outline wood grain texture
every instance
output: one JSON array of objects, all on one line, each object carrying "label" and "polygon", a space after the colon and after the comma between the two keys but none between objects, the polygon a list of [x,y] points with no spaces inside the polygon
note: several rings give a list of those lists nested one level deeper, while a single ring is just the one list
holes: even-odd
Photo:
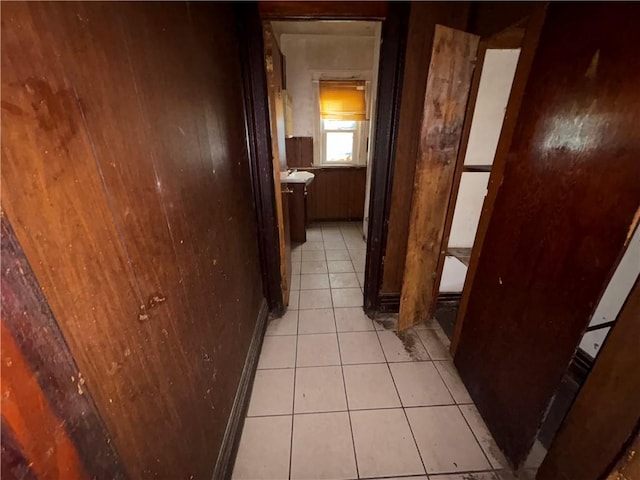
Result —
[{"label": "wood grain texture", "polygon": [[638,453],[640,450],[640,425],[639,425],[632,440],[631,440],[615,466],[608,474],[606,478],[608,480],[618,480],[635,479],[640,478],[640,457]]},{"label": "wood grain texture", "polygon": [[524,36],[516,70],[514,77],[502,127],[492,166],[486,195],[483,204],[469,263],[450,347],[451,354],[455,356],[470,295],[472,291],[476,272],[482,251],[487,230],[497,196],[503,181],[504,171],[512,140],[517,124],[518,116],[540,36],[546,15],[547,4],[540,4],[531,14],[526,23]]},{"label": "wood grain texture", "polygon": [[424,321],[433,310],[437,296],[436,270],[441,253],[445,220],[457,162],[459,146],[478,44],[478,37],[461,31],[437,25],[435,30],[433,51],[429,68],[415,177],[411,207],[410,223],[398,326],[399,330],[404,330],[419,322]]},{"label": "wood grain texture", "polygon": [[307,216],[309,222],[320,221],[340,221],[359,220],[363,219],[366,181],[366,167],[328,167],[324,168],[303,169],[314,174],[315,178],[307,188],[308,192],[307,199]]},{"label": "wood grain texture", "polygon": [[291,169],[296,168],[309,168],[313,166],[313,137],[290,137],[286,139],[287,166]]},{"label": "wood grain texture", "polygon": [[467,22],[468,2],[413,2],[411,6],[406,51],[406,60],[404,68],[403,89],[399,115],[398,140],[395,149],[395,156],[389,214],[387,239],[385,245],[383,275],[381,287],[381,293],[400,294],[404,272],[412,195],[412,188],[414,181],[416,160],[418,153],[420,130],[424,104],[424,96],[433,46],[434,31],[437,24],[459,29],[464,29]]},{"label": "wood grain texture", "polygon": [[[9,433],[5,439],[3,430],[3,448],[26,455],[26,463],[32,465],[29,469],[43,478],[64,477],[69,478],[75,474],[92,478],[124,478],[122,467],[88,389],[71,354],[10,225],[5,216],[1,217],[1,262],[3,266],[1,277],[3,420]],[[19,472],[19,466],[13,466],[10,471]],[[72,460],[67,464],[62,461],[65,457]],[[16,447],[11,447],[13,438]]]},{"label": "wood grain texture", "polygon": [[631,292],[604,344],[588,377],[560,428],[538,473],[538,479],[593,479],[604,478],[619,453],[631,437],[640,421],[640,369],[638,369],[640,338],[640,281],[638,280]]},{"label": "wood grain texture", "polygon": [[614,9],[602,4],[575,5],[551,3],[547,13],[506,162],[503,179],[488,226],[466,312],[455,361],[464,382],[500,448],[516,466],[524,460],[532,444],[544,414],[574,354],[579,341],[623,251],[640,199],[637,128],[640,123],[639,53],[634,43],[638,5],[618,3]]},{"label": "wood grain texture", "polygon": [[384,1],[342,1],[338,2],[316,1],[260,1],[259,5],[261,17],[267,19],[310,19],[314,20],[321,19],[325,20],[336,19],[343,19],[376,20],[384,19],[388,13],[388,2]]},{"label": "wood grain texture", "polygon": [[286,171],[286,151],[283,88],[283,56],[278,47],[273,30],[269,22],[265,22],[263,26],[264,38],[264,55],[266,76],[268,91],[271,147],[274,185],[274,197],[276,209],[279,239],[279,248],[281,283],[282,294],[284,304],[288,306],[289,300],[291,273],[291,251],[289,231],[288,207],[284,204],[288,201],[283,198],[283,191],[280,181],[280,172]]},{"label": "wood grain texture", "polygon": [[3,78],[2,153],[2,202],[81,372],[128,471],[133,478],[210,478],[229,415],[262,298],[242,96],[238,87],[242,82],[231,5],[182,4],[33,3],[2,5]]}]

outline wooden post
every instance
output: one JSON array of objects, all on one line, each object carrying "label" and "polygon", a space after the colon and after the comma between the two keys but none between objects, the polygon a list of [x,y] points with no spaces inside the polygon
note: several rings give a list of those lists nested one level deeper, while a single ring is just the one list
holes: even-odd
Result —
[{"label": "wooden post", "polygon": [[398,326],[399,330],[404,330],[428,317],[434,306],[434,286],[438,261],[441,250],[446,214],[456,167],[456,163],[479,38],[465,32],[437,25],[434,36],[434,45],[428,75],[416,168],[410,219],[410,224]]}]

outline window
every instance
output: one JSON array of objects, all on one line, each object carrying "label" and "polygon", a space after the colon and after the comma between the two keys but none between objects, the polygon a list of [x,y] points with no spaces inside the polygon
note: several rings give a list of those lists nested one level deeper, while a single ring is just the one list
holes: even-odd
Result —
[{"label": "window", "polygon": [[333,120],[322,120],[323,133],[324,159],[325,163],[350,163],[354,161],[355,140],[357,125],[357,121]]},{"label": "window", "polygon": [[320,123],[322,139],[321,144],[321,163],[326,164],[347,164],[360,163],[359,149],[360,144],[362,127],[366,122],[366,110],[365,81],[320,81],[319,90]]}]

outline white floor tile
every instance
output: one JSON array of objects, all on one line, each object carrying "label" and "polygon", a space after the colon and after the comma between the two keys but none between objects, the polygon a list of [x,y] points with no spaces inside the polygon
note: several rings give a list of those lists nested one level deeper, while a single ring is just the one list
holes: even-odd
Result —
[{"label": "white floor tile", "polygon": [[324,273],[319,274],[305,274],[301,275],[300,290],[319,289],[326,289],[330,287],[329,279],[328,274]]},{"label": "white floor tile", "polygon": [[297,310],[299,307],[299,291],[291,291],[290,294],[288,307],[287,305],[288,310]]},{"label": "white floor tile", "polygon": [[291,264],[291,271],[292,275],[299,274],[301,273],[301,262],[297,261],[292,261]]},{"label": "white floor tile", "polygon": [[233,480],[285,479],[289,477],[292,416],[276,416],[274,417],[262,417],[246,418],[232,476]]},{"label": "white floor tile", "polygon": [[301,247],[292,247],[291,252],[291,261],[294,262],[300,262],[302,257],[301,255],[302,251]]},{"label": "white floor tile", "polygon": [[402,409],[387,409],[350,412],[358,468],[361,477],[391,476],[398,475],[417,475],[425,473],[424,468]]},{"label": "white floor tile", "polygon": [[366,262],[358,259],[359,260],[354,260],[352,261],[354,270],[357,272],[364,272],[365,270]]},{"label": "white floor tile", "polygon": [[326,260],[324,250],[308,250],[302,252],[301,258],[303,262],[314,261],[324,261]]},{"label": "white floor tile", "polygon": [[434,364],[451,393],[456,403],[461,404],[469,404],[473,402],[454,365],[452,361],[436,361]]},{"label": "white floor tile", "polygon": [[337,289],[332,289],[331,291],[333,302],[334,307],[340,308],[341,307],[355,307],[363,305],[363,296],[362,292],[360,288],[341,288]]},{"label": "white floor tile", "polygon": [[262,347],[257,368],[260,369],[283,368],[291,368],[295,366],[296,348],[296,336],[265,336]]},{"label": "white floor tile", "polygon": [[406,408],[406,413],[428,474],[437,473],[453,473],[462,471],[487,470],[491,467],[457,406],[437,406],[429,407]]},{"label": "white floor tile", "polygon": [[300,296],[299,307],[301,310],[306,309],[331,308],[332,304],[331,293],[329,289],[320,289],[316,290],[300,290]]},{"label": "white floor tile", "polygon": [[368,318],[361,307],[350,307],[346,308],[334,308],[337,330],[339,332],[347,332],[370,331],[374,331],[374,326],[372,320]]},{"label": "white floor tile", "polygon": [[350,260],[349,252],[347,251],[345,247],[344,249],[337,250],[339,249],[331,250],[326,250],[326,258],[328,261],[337,260]]},{"label": "white floor tile", "polygon": [[494,469],[504,469],[509,467],[508,462],[498,447],[493,438],[475,405],[471,404],[467,405],[462,405],[459,407],[462,413],[472,430],[480,445],[491,464]]},{"label": "white floor tile", "polygon": [[298,310],[288,310],[281,318],[271,319],[267,325],[265,336],[282,335],[297,335],[298,317]]},{"label": "white floor tile", "polygon": [[327,262],[323,260],[321,261],[303,261],[301,264],[301,274],[314,274],[327,273]]},{"label": "white floor tile", "polygon": [[365,365],[347,365],[343,367],[344,378],[349,409],[354,410],[397,407],[401,406],[393,381],[386,364],[369,364]]},{"label": "white floor tile", "polygon": [[321,229],[317,229],[309,228],[306,231],[306,238],[307,242],[320,242],[323,240],[322,233]]},{"label": "white floor tile", "polygon": [[344,412],[300,415],[294,416],[293,437],[293,446],[291,462],[291,478],[316,480],[325,479],[349,479],[357,476],[351,432],[348,413]]},{"label": "white floor tile", "polygon": [[299,367],[340,365],[340,357],[338,351],[338,347],[336,334],[314,334],[310,335],[302,335],[298,337],[297,357],[297,361],[296,365]]},{"label": "white floor tile", "polygon": [[376,363],[385,363],[384,355],[376,334],[376,332],[349,332],[338,334],[341,356],[343,365],[353,364]]},{"label": "white floor tile", "polygon": [[352,262],[349,260],[332,260],[327,262],[329,271],[331,273],[345,273],[354,272],[354,268]]},{"label": "white floor tile", "polygon": [[359,262],[364,263],[366,259],[366,250],[353,250],[350,252],[350,256],[351,260]]},{"label": "white floor tile", "polygon": [[319,309],[301,310],[299,315],[298,332],[300,335],[318,333],[331,333],[336,331],[333,309],[329,308],[324,309]]},{"label": "white floor tile", "polygon": [[343,288],[359,288],[359,283],[356,275],[353,271],[349,273],[333,273],[329,274],[330,285],[332,289]]},{"label": "white floor tile", "polygon": [[326,367],[317,367],[299,368],[296,370],[295,387],[295,413],[312,413],[338,411],[345,411],[347,407],[342,370],[340,366],[330,366]]},{"label": "white floor tile", "polygon": [[375,316],[374,325],[377,331],[386,331],[384,330],[393,331],[397,331],[397,314],[379,314]]},{"label": "white floor tile", "polygon": [[356,272],[356,276],[357,276],[360,287],[364,289],[365,280],[364,282],[365,275],[364,271],[362,272]]},{"label": "white floor tile", "polygon": [[247,416],[261,416],[289,414],[293,413],[294,371],[294,369],[277,369],[275,370],[257,370],[254,381]]},{"label": "white floor tile", "polygon": [[445,405],[454,403],[454,401],[432,362],[408,362],[404,363],[395,363],[389,364],[393,378],[401,399],[403,406],[407,407],[420,406]]},{"label": "white floor tile", "polygon": [[302,245],[302,252],[309,251],[320,251],[324,250],[324,246],[323,242],[319,241],[308,241],[303,244]]},{"label": "white floor tile", "polygon": [[291,280],[290,289],[291,291],[295,291],[300,289],[300,275],[298,274],[294,274],[296,275],[292,275]]},{"label": "white floor tile", "polygon": [[432,360],[450,360],[451,358],[448,349],[441,341],[433,329],[423,329],[416,332],[427,350]]},{"label": "white floor tile", "polygon": [[402,334],[398,334],[394,331],[379,331],[378,334],[386,358],[388,362],[399,362],[422,361],[429,360],[429,356],[420,340],[414,332],[410,331]]},{"label": "white floor tile", "polygon": [[338,240],[337,239],[335,240],[325,240],[324,243],[324,247],[326,251],[335,250],[344,250],[346,247],[346,245],[342,239]]}]

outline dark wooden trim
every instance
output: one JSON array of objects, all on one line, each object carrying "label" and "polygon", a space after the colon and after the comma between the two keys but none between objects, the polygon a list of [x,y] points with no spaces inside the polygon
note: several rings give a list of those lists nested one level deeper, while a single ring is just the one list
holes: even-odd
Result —
[{"label": "dark wooden trim", "polygon": [[486,195],[483,205],[466,276],[459,310],[457,316],[449,352],[454,356],[457,348],[469,299],[480,257],[485,237],[497,195],[503,180],[505,166],[516,124],[525,89],[544,22],[546,17],[547,3],[540,3],[532,12],[528,20],[508,103],[505,113],[505,117],[495,155]]},{"label": "dark wooden trim", "polygon": [[257,4],[253,2],[242,2],[234,4],[240,53],[242,60],[243,95],[245,108],[245,119],[247,131],[247,145],[250,161],[251,177],[258,232],[258,240],[264,294],[270,309],[276,314],[281,314],[284,309],[280,263],[279,236],[274,194],[275,188],[274,184],[266,74],[264,68],[264,55],[262,25]]},{"label": "dark wooden trim", "polygon": [[[387,313],[398,313],[400,304],[400,293],[381,293],[379,296],[379,305],[377,311]],[[461,293],[446,293],[439,293],[436,303],[436,307],[451,303],[460,303]]]},{"label": "dark wooden trim", "polygon": [[462,172],[467,173],[487,172],[491,172],[493,166],[489,165],[463,165],[462,170]]},{"label": "dark wooden trim", "polygon": [[568,373],[572,379],[580,386],[585,382],[594,363],[594,358],[580,348],[578,348],[574,357],[568,369]]},{"label": "dark wooden trim", "polygon": [[[20,395],[30,395],[33,383],[37,382],[41,397],[46,400],[40,411],[27,413],[47,418],[64,432],[75,452],[73,456],[78,458],[89,477],[117,479],[126,477],[123,465],[91,395],[81,376],[80,371],[51,311],[48,303],[16,237],[7,217],[1,214],[1,310],[3,357],[9,354],[8,347],[15,348],[17,357],[5,365],[3,358],[3,377],[20,376],[21,383],[13,386],[26,389],[6,397],[7,402],[19,402]],[[22,425],[22,430],[14,433],[26,438],[16,438],[31,465],[46,470],[49,460],[29,457],[27,451],[37,451],[47,444],[55,445],[55,439],[50,436],[50,431],[31,431],[29,425]],[[13,427],[9,418],[5,418],[5,413],[12,411],[3,401],[3,419],[9,428]],[[19,363],[26,366],[26,371],[13,373],[6,369],[17,368]],[[40,444],[36,447],[24,444],[25,439],[37,439]],[[3,455],[5,446],[5,432],[3,432]],[[25,405],[15,405],[17,409],[29,407]]]},{"label": "dark wooden trim", "polygon": [[376,118],[374,150],[371,179],[368,233],[364,293],[364,309],[370,315],[381,307],[382,267],[386,245],[388,221],[391,202],[391,194],[400,109],[400,105],[409,16],[409,4],[401,2],[389,4],[389,15],[383,23],[378,82],[378,94]]},{"label": "dark wooden trim", "polygon": [[263,301],[259,312],[249,350],[246,359],[228,422],[212,477],[214,480],[231,478],[235,460],[249,403],[254,380],[267,322],[269,309],[266,301]]},{"label": "dark wooden trim", "polygon": [[260,14],[263,19],[312,20],[382,20],[387,16],[389,8],[387,1],[267,1],[260,1],[259,6]]}]

